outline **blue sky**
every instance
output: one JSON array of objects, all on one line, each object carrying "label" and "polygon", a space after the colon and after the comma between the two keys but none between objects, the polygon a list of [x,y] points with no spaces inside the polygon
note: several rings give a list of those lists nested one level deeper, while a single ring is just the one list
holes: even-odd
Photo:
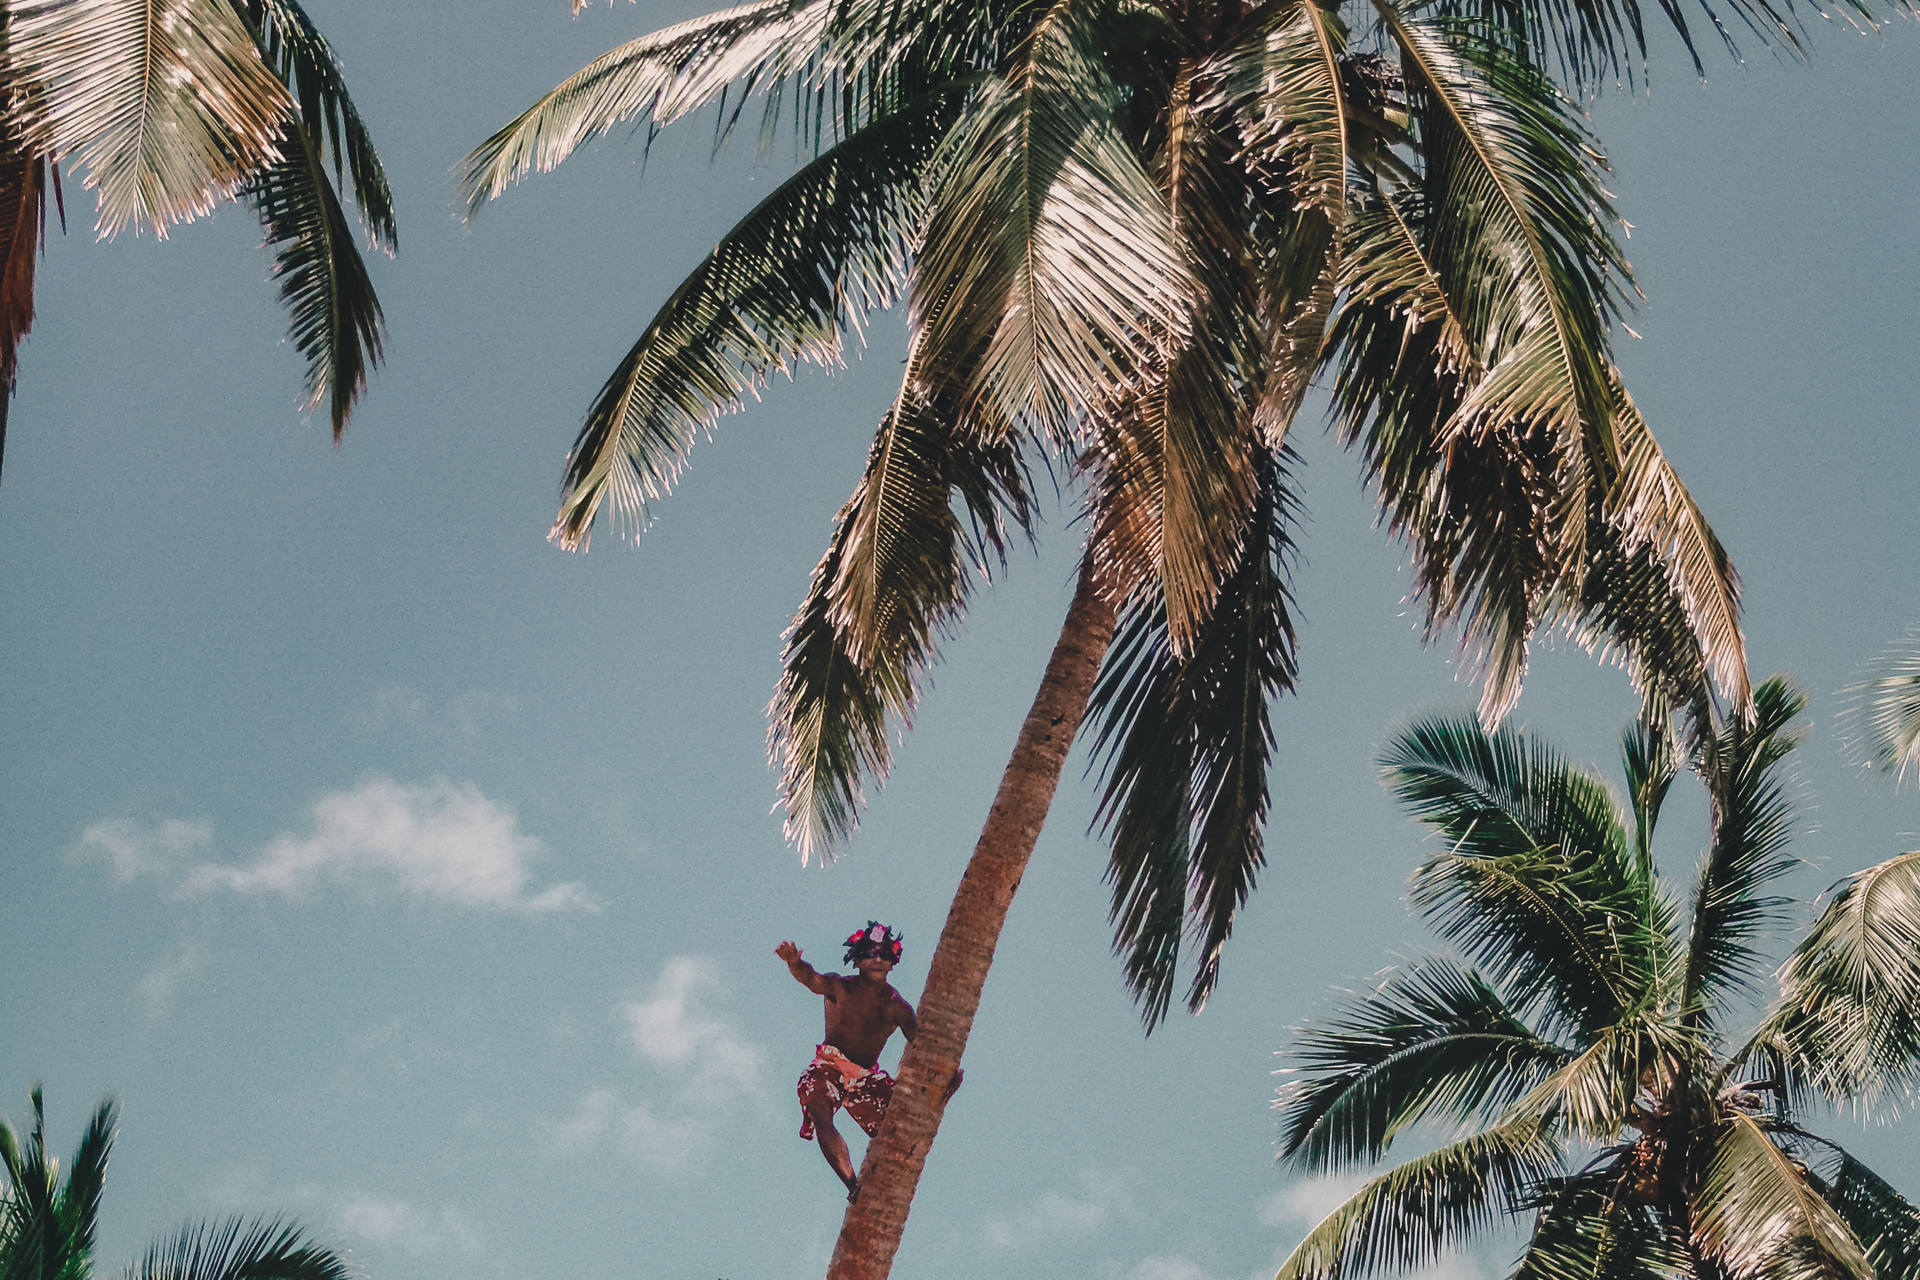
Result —
[{"label": "blue sky", "polygon": [[[771,955],[789,937],[820,963],[869,916],[903,928],[910,999],[1065,606],[1075,546],[1060,512],[948,647],[889,782],[836,866],[803,869],[781,839],[763,736],[779,641],[898,374],[897,314],[843,373],[803,372],[721,426],[637,548],[604,531],[584,558],[547,545],[562,455],[593,392],[677,281],[792,160],[737,147],[713,164],[699,123],[654,146],[610,138],[462,225],[448,172],[477,141],[591,56],[697,6],[474,3],[455,21],[360,0],[314,0],[395,181],[402,254],[374,267],[392,329],[390,356],[338,450],[295,410],[300,378],[250,216],[233,206],[171,234],[92,243],[85,195],[69,190],[73,229],[48,245],[0,487],[0,903],[0,1111],[18,1122],[37,1078],[63,1152],[102,1095],[124,1104],[101,1249],[117,1261],[190,1216],[284,1211],[348,1250],[374,1280],[574,1274],[787,1279],[821,1272],[841,1215],[837,1184],[798,1129],[792,1084],[818,1036],[819,1008]],[[1303,690],[1280,706],[1268,870],[1236,933],[1214,1005],[1143,1039],[1107,951],[1101,847],[1086,836],[1093,790],[1074,763],[1008,923],[955,1100],[916,1201],[899,1275],[1235,1280],[1266,1274],[1338,1188],[1296,1182],[1273,1166],[1272,1071],[1289,1029],[1426,940],[1402,900],[1422,843],[1373,781],[1376,744],[1415,711],[1472,704],[1447,647],[1421,647],[1400,551],[1377,533],[1354,463],[1304,422]],[[1916,516],[1920,30],[1863,36],[1816,18],[1811,66],[1708,54],[1705,86],[1658,32],[1650,92],[1612,91],[1595,108],[1647,303],[1619,347],[1630,388],[1742,570],[1753,670],[1792,672],[1815,698],[1797,764],[1805,798],[1802,893],[1916,844],[1920,798],[1869,785],[1839,751],[1839,690],[1920,615]],[[1605,767],[1635,702],[1622,673],[1543,641],[1516,718]],[[1909,1193],[1920,1193],[1911,1133],[1828,1119]],[[1697,802],[1668,819],[1666,868],[1684,875],[1705,837]],[[1498,1252],[1445,1264],[1454,1280],[1497,1276]]]}]

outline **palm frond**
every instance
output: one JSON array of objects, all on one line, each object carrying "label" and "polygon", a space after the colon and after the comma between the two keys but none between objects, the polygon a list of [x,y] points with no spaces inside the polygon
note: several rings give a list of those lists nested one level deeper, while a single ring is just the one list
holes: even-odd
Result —
[{"label": "palm frond", "polygon": [[255,1221],[235,1218],[221,1223],[191,1225],[150,1251],[123,1273],[122,1280],[355,1280],[358,1271],[332,1249],[312,1243],[298,1227],[277,1220]]},{"label": "palm frond", "polygon": [[667,493],[700,430],[741,404],[772,373],[796,359],[831,365],[839,359],[843,328],[856,328],[866,312],[893,299],[920,207],[919,181],[954,107],[952,91],[935,88],[926,98],[871,124],[802,168],[751,211],[669,298],[597,397],[568,457],[560,512],[550,537],[569,549],[586,549],[596,514],[610,497],[616,517],[637,532],[647,503]]},{"label": "palm frond", "polygon": [[1447,1247],[1462,1245],[1526,1202],[1531,1188],[1556,1171],[1560,1150],[1537,1121],[1527,1120],[1498,1126],[1406,1162],[1372,1180],[1313,1229],[1280,1266],[1275,1280],[1336,1280],[1415,1268],[1434,1262]]},{"label": "palm frond", "polygon": [[323,144],[337,184],[344,186],[350,178],[352,199],[366,221],[372,244],[390,255],[397,250],[397,229],[389,183],[368,131],[347,90],[341,69],[329,44],[296,0],[244,0],[243,10],[264,60],[289,88],[299,106],[301,120],[315,146]]},{"label": "palm frond", "polygon": [[1009,522],[1028,532],[1032,518],[1029,481],[1014,440],[965,431],[907,390],[889,411],[876,435],[861,482],[838,516],[832,547],[815,571],[807,599],[788,634],[783,675],[770,709],[769,750],[781,767],[786,833],[807,860],[816,854],[826,861],[857,825],[864,776],[883,781],[890,764],[888,724],[905,725],[917,699],[919,677],[937,657],[938,640],[960,615],[973,576],[1006,552]]},{"label": "palm frond", "polygon": [[1677,775],[1677,761],[1671,734],[1641,721],[1622,735],[1622,756],[1628,796],[1634,822],[1634,848],[1638,862],[1651,876],[1653,863],[1651,841],[1666,795]]},{"label": "palm frond", "polygon": [[1525,1249],[1511,1275],[1511,1280],[1664,1280],[1689,1274],[1686,1254],[1646,1208],[1631,1202],[1622,1192],[1619,1173],[1611,1164],[1567,1178],[1556,1178],[1535,1191],[1535,1223]]},{"label": "palm frond", "polygon": [[1637,868],[1619,808],[1603,783],[1566,763],[1551,747],[1509,730],[1488,734],[1476,721],[1430,717],[1394,736],[1381,755],[1382,779],[1403,805],[1450,843],[1416,872],[1411,898],[1439,932],[1480,962],[1518,1008],[1538,999],[1548,1001],[1555,1025],[1595,1032],[1641,1002],[1656,980],[1664,944],[1657,932],[1662,910],[1650,898],[1659,888]]},{"label": "palm frond", "polygon": [[1569,1051],[1539,1038],[1479,975],[1442,957],[1429,957],[1394,972],[1372,993],[1349,1004],[1329,1020],[1299,1030],[1288,1056],[1302,1064],[1285,1069],[1294,1078],[1281,1089],[1280,1159],[1317,1175],[1382,1158],[1397,1134],[1426,1117],[1460,1122],[1502,1110],[1566,1064]]},{"label": "palm frond", "polygon": [[98,232],[103,238],[144,223],[163,237],[169,225],[208,213],[220,199],[231,198],[248,174],[277,157],[283,129],[295,106],[286,89],[263,62],[251,36],[227,0],[23,0],[9,9],[5,54],[7,80],[21,89],[13,120],[28,149],[58,160],[76,152],[88,171],[86,186],[98,191]]},{"label": "palm frond", "polygon": [[1142,166],[1118,123],[1123,94],[1104,69],[1093,39],[1102,15],[1090,0],[1054,0],[1004,71],[984,85],[943,145],[925,238],[914,261],[912,326],[926,330],[928,393],[975,413],[1063,441],[1090,404],[1131,387],[1166,342],[1176,340],[1196,287],[1183,248],[1173,236],[1168,201]]},{"label": "palm frond", "polygon": [[1804,1170],[1771,1140],[1755,1117],[1737,1112],[1726,1114],[1708,1136],[1704,1172],[1691,1198],[1693,1234],[1700,1250],[1734,1275],[1765,1275],[1771,1280],[1874,1280],[1874,1271],[1844,1220],[1811,1185]]},{"label": "palm frond", "polygon": [[1846,689],[1852,700],[1847,710],[1853,753],[1871,768],[1893,774],[1896,783],[1905,783],[1910,768],[1920,782],[1920,626],[1915,626],[1903,640],[1890,646],[1878,661],[1878,672]]},{"label": "palm frond", "polygon": [[1449,466],[1407,473],[1422,485],[1447,488],[1424,494],[1381,490],[1393,524],[1417,549],[1417,585],[1427,605],[1430,631],[1459,619],[1464,648],[1479,654],[1486,681],[1482,717],[1496,722],[1516,698],[1538,609],[1549,587],[1578,580],[1583,567],[1586,490],[1610,482],[1618,464],[1607,393],[1606,322],[1623,296],[1626,266],[1604,226],[1614,218],[1596,172],[1602,161],[1559,92],[1489,29],[1458,22],[1413,22],[1380,5],[1383,24],[1398,47],[1423,162],[1420,202],[1396,197],[1405,212],[1417,212],[1423,251],[1473,356],[1471,380],[1441,367],[1442,387],[1406,407],[1447,416],[1379,424],[1431,436],[1424,449],[1447,455]]},{"label": "palm frond", "polygon": [[469,217],[531,170],[550,171],[588,141],[626,122],[644,119],[651,128],[658,129],[732,91],[744,99],[804,73],[820,52],[836,0],[757,0],[665,28],[616,48],[566,80],[466,157],[457,179]]},{"label": "palm frond", "polygon": [[1920,851],[1898,856],[1846,878],[1781,971],[1782,1038],[1814,1083],[1836,1101],[1851,1100],[1871,1112],[1888,1101],[1896,1107],[1920,1090],[1920,1011],[1916,1010],[1915,993],[1920,991]]},{"label": "palm frond", "polygon": [[1725,991],[1751,982],[1757,961],[1754,939],[1781,923],[1781,912],[1790,900],[1759,891],[1798,864],[1785,852],[1792,835],[1792,807],[1777,767],[1799,738],[1788,726],[1806,705],[1806,697],[1778,676],[1753,690],[1754,721],[1730,714],[1716,735],[1702,743],[1700,769],[1713,802],[1713,836],[1696,881],[1682,998],[1692,1017],[1706,1019]]},{"label": "palm frond", "polygon": [[334,440],[338,442],[355,403],[366,390],[369,369],[381,363],[385,328],[383,313],[355,241],[355,237],[326,172],[314,126],[304,118],[290,121],[282,142],[281,159],[256,171],[244,192],[266,228],[268,247],[280,246],[273,265],[280,282],[279,297],[290,313],[290,331],[298,351],[307,361],[305,409],[310,412],[326,404]]},{"label": "palm frond", "polygon": [[1599,1144],[1614,1142],[1635,1115],[1637,1093],[1650,1082],[1656,1095],[1671,1095],[1684,1069],[1696,1070],[1711,1065],[1710,1047],[1698,1033],[1671,1018],[1658,1004],[1662,990],[1649,991],[1639,1005],[1621,1013],[1611,1024],[1586,1033],[1581,1051],[1511,1106],[1509,1115],[1551,1117],[1588,1142]]},{"label": "palm frond", "polygon": [[1877,1280],[1915,1280],[1920,1277],[1920,1209],[1867,1167],[1842,1150],[1827,1144],[1838,1157],[1818,1174],[1810,1174],[1809,1181],[1839,1215],[1862,1247]]},{"label": "palm frond", "polygon": [[[1132,599],[1107,656],[1089,708],[1101,725],[1095,748],[1106,778],[1096,822],[1112,839],[1109,866],[1116,954],[1123,955],[1127,980],[1149,1031],[1164,1018],[1170,1005],[1183,921],[1189,918],[1199,957],[1187,1004],[1197,1014],[1217,981],[1222,950],[1264,859],[1263,831],[1268,801],[1267,766],[1274,741],[1268,712],[1272,699],[1293,689],[1297,668],[1289,586],[1294,508],[1288,453],[1255,447],[1258,488],[1240,542],[1242,552],[1206,621],[1185,655],[1175,649],[1158,592],[1140,591]],[[1112,495],[1101,483],[1090,500],[1097,507]],[[1090,465],[1105,466],[1097,447]]]}]

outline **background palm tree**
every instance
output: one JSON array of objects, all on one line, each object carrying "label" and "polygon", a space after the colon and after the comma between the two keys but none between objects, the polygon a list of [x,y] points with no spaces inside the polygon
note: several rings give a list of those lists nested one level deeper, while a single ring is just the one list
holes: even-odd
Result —
[{"label": "background palm tree", "polygon": [[[8,1186],[0,1190],[0,1280],[91,1280],[96,1224],[117,1110],[112,1102],[102,1103],[93,1114],[62,1181],[57,1161],[46,1150],[42,1093],[36,1085],[31,1091],[33,1126],[24,1145],[10,1125],[0,1119],[0,1163],[4,1163]],[[190,1225],[127,1268],[122,1280],[351,1280],[356,1271],[332,1250],[310,1243],[298,1229],[280,1222],[233,1219],[219,1224]]]},{"label": "background palm tree", "polygon": [[1429,718],[1400,734],[1382,754],[1385,784],[1444,844],[1413,876],[1412,902],[1469,963],[1433,954],[1398,968],[1374,991],[1296,1037],[1294,1079],[1282,1090],[1282,1160],[1305,1173],[1331,1173],[1380,1161],[1404,1132],[1423,1124],[1466,1132],[1373,1178],[1308,1234],[1280,1268],[1282,1280],[1357,1276],[1420,1266],[1511,1216],[1534,1220],[1515,1277],[1777,1276],[1904,1280],[1920,1274],[1920,1211],[1833,1142],[1802,1127],[1799,1116],[1815,1100],[1884,1106],[1911,1093],[1920,1049],[1919,855],[1908,854],[1846,880],[1787,964],[1756,1031],[1736,1035],[1736,1020],[1765,996],[1759,938],[1782,925],[1790,902],[1766,892],[1790,868],[1791,811],[1779,772],[1805,699],[1777,677],[1755,690],[1753,722],[1720,716],[1688,755],[1711,796],[1711,842],[1686,900],[1660,885],[1650,843],[1675,767],[1666,736],[1637,727],[1624,739],[1625,810],[1603,782],[1520,733],[1488,733],[1471,720]]},{"label": "background palm tree", "polygon": [[294,343],[307,361],[306,410],[326,405],[336,443],[383,350],[384,320],[339,194],[349,188],[373,246],[392,254],[398,239],[386,176],[328,44],[296,0],[8,0],[0,9],[0,89],[8,104],[0,144],[0,427],[3,451],[7,407],[18,372],[18,351],[34,315],[34,250],[44,237],[49,192],[61,206],[60,165],[77,155],[97,196],[99,236],[150,226],[157,236],[229,199],[245,199],[263,221]]},{"label": "background palm tree", "polygon": [[[1197,1011],[1215,985],[1232,921],[1262,866],[1271,701],[1296,679],[1289,597],[1290,432],[1314,377],[1332,372],[1335,429],[1361,452],[1390,529],[1409,542],[1431,636],[1456,625],[1487,678],[1482,714],[1496,721],[1517,698],[1531,635],[1550,622],[1625,656],[1651,704],[1698,706],[1711,673],[1734,706],[1748,701],[1733,568],[1619,381],[1607,336],[1631,289],[1593,141],[1547,66],[1562,67],[1575,94],[1632,65],[1638,12],[1612,4],[1330,8],[1305,0],[1208,4],[762,0],[637,39],[589,65],[475,150],[464,176],[471,209],[625,120],[655,129],[719,103],[723,139],[762,93],[770,127],[791,104],[812,158],[738,224],[670,299],[599,393],[570,456],[555,540],[582,549],[602,508],[634,526],[671,486],[696,436],[792,360],[833,364],[875,306],[906,296],[910,338],[906,375],[792,627],[772,716],[792,839],[823,856],[854,827],[864,781],[886,776],[891,742],[972,585],[1035,519],[1027,469],[1039,458],[1075,471],[1089,546],[1067,622],[928,971],[920,1037],[903,1061],[901,1101],[873,1148],[832,1275],[885,1275],[974,1013],[1000,927],[1085,711],[1100,711],[1116,946],[1149,1028],[1168,1012],[1184,934],[1198,946],[1187,1001]],[[1739,9],[1758,33],[1794,36],[1765,2]]]},{"label": "background palm tree", "polygon": [[1846,691],[1853,699],[1846,713],[1851,723],[1854,752],[1873,770],[1892,774],[1896,783],[1905,783],[1910,769],[1920,782],[1920,626],[1912,627],[1902,640],[1892,643],[1881,656],[1873,672]]}]

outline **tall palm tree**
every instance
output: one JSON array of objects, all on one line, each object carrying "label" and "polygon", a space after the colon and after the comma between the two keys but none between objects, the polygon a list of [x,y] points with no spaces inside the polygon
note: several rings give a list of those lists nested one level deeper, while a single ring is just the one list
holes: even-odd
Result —
[{"label": "tall palm tree", "polygon": [[[724,138],[762,95],[769,129],[791,108],[811,157],[730,231],[664,305],[595,398],[568,460],[554,540],[584,550],[601,511],[632,530],[673,484],[692,442],[775,371],[805,360],[831,367],[877,307],[905,297],[910,339],[905,375],[790,631],[771,715],[789,825],[803,856],[826,855],[854,829],[864,784],[887,775],[892,740],[974,585],[1036,521],[1028,469],[1041,459],[1073,469],[1088,545],[1067,619],[936,950],[892,1117],[872,1146],[832,1275],[885,1275],[1005,917],[1083,715],[1099,712],[1115,944],[1149,1029],[1170,1010],[1184,936],[1194,943],[1187,1003],[1197,1011],[1218,981],[1223,945],[1262,864],[1272,699],[1293,687],[1290,434],[1316,378],[1330,382],[1334,430],[1360,454],[1391,531],[1409,543],[1431,637],[1455,627],[1487,677],[1483,715],[1497,721],[1518,695],[1531,635],[1549,624],[1623,657],[1652,704],[1697,708],[1710,680],[1739,708],[1749,700],[1732,565],[1630,399],[1610,358],[1609,328],[1632,291],[1600,176],[1605,164],[1572,99],[1635,64],[1640,10],[1611,0],[1324,4],[1309,0],[756,0],[622,45],[560,85],[469,156],[463,182],[471,210],[626,121],[656,131],[711,105]],[[1740,0],[1732,10],[1763,36],[1796,37],[1769,0]]]},{"label": "tall palm tree", "polygon": [[5,0],[0,6],[0,90],[6,106],[0,125],[0,451],[4,445],[7,408],[18,374],[18,350],[34,317],[34,250],[43,241],[50,192],[64,217],[59,166],[77,156],[97,197],[97,232],[103,237],[146,226],[163,238],[172,224],[209,213],[221,201],[239,198],[255,209],[265,229],[295,345],[307,361],[305,409],[326,406],[336,444],[382,353],[385,322],[340,195],[349,189],[373,246],[392,254],[398,239],[387,179],[329,46],[296,0]]},{"label": "tall palm tree", "polygon": [[[1638,727],[1624,739],[1625,809],[1604,782],[1519,732],[1487,732],[1469,719],[1429,718],[1401,733],[1382,753],[1384,782],[1441,843],[1413,876],[1411,901],[1466,961],[1433,954],[1399,967],[1375,990],[1301,1033],[1292,1048],[1297,1077],[1281,1090],[1281,1160],[1302,1172],[1325,1174],[1376,1164],[1408,1130],[1440,1130],[1439,1145],[1374,1177],[1311,1231],[1280,1268],[1280,1280],[1330,1280],[1416,1268],[1507,1218],[1532,1217],[1531,1233],[1512,1274],[1518,1280],[1778,1277],[1784,1280],[1911,1280],[1920,1275],[1920,1211],[1833,1142],[1802,1127],[1802,1113],[1817,1099],[1874,1106],[1914,1093],[1920,1046],[1920,855],[1908,854],[1846,880],[1772,985],[1758,941],[1784,924],[1791,903],[1768,890],[1790,868],[1791,808],[1780,773],[1805,699],[1778,677],[1755,689],[1753,721],[1719,716],[1688,754],[1711,797],[1711,841],[1686,899],[1661,885],[1650,842],[1676,766],[1668,738]],[[1739,1020],[1765,1007],[1756,1031],[1739,1032]]]},{"label": "tall palm tree", "polygon": [[[42,1093],[36,1085],[31,1092],[33,1125],[23,1146],[15,1129],[0,1119],[0,1160],[8,1183],[0,1189],[0,1280],[90,1280],[93,1274],[96,1223],[117,1109],[110,1101],[95,1110],[62,1181],[57,1161],[46,1150]],[[299,1230],[282,1222],[231,1220],[222,1223],[190,1225],[127,1268],[122,1280],[351,1280],[357,1273],[336,1252],[309,1242]]]}]

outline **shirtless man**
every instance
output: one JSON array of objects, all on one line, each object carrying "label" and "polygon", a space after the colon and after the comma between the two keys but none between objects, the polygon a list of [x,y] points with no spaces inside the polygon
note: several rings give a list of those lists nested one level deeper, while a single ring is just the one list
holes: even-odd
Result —
[{"label": "shirtless man", "polygon": [[[848,1202],[856,1200],[860,1188],[845,1139],[835,1129],[834,1112],[843,1107],[870,1138],[877,1130],[891,1099],[895,1081],[876,1065],[882,1049],[897,1027],[910,1043],[918,1032],[914,1010],[886,980],[902,955],[902,943],[892,929],[872,921],[847,939],[846,962],[856,965],[857,976],[820,973],[803,960],[801,950],[790,941],[781,941],[775,951],[797,981],[825,999],[825,1036],[812,1062],[798,1081],[797,1092],[803,1110],[802,1139],[816,1139],[826,1161],[849,1190]],[[949,1098],[960,1082],[958,1069],[947,1090]]]}]

